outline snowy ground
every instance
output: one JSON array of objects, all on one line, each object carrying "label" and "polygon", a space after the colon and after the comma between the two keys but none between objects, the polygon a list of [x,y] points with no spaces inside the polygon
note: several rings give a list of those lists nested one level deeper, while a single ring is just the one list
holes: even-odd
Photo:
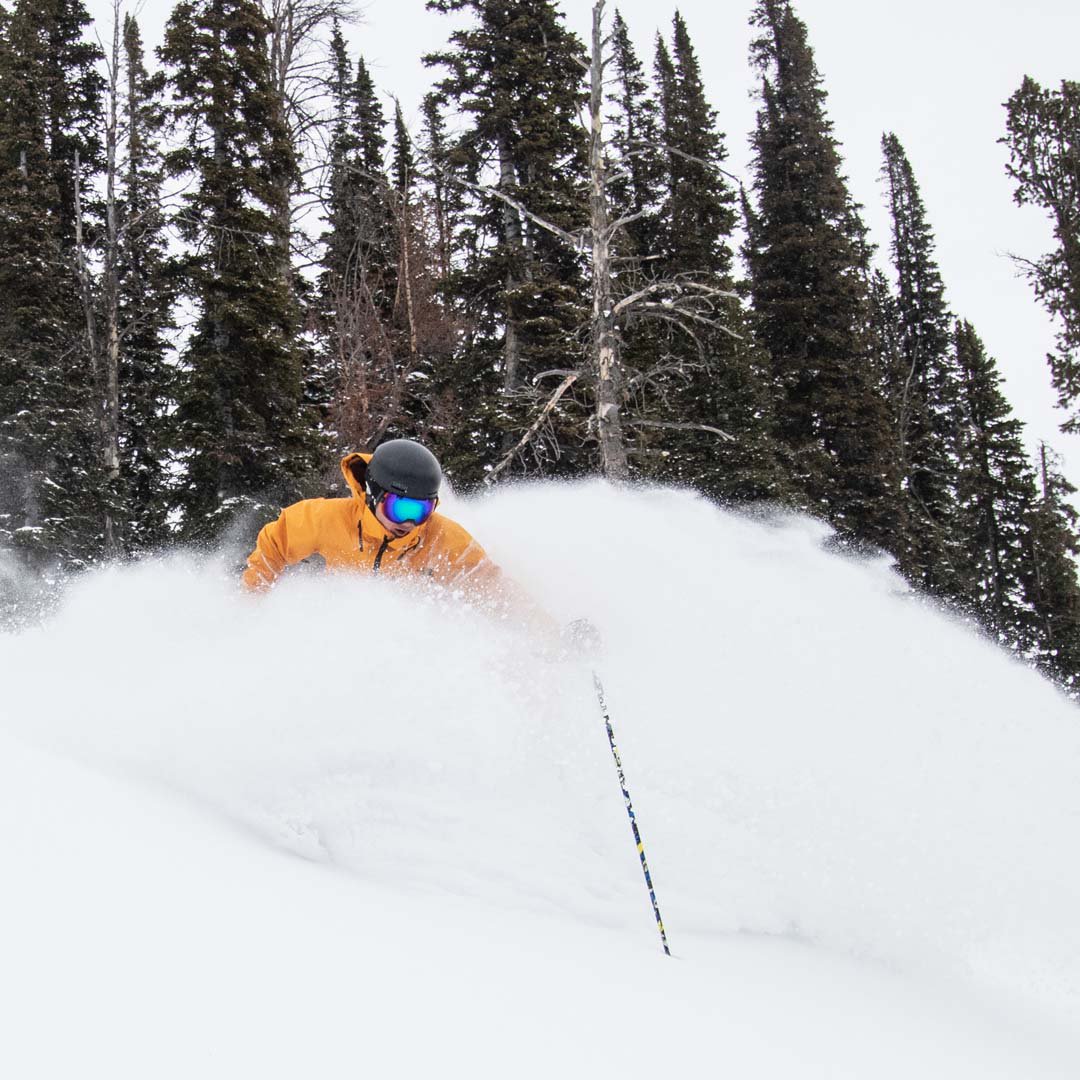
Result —
[{"label": "snowy ground", "polygon": [[1080,713],[1039,678],[906,592],[884,564],[828,554],[825,529],[802,519],[751,522],[677,492],[617,494],[599,485],[515,488],[450,510],[561,620],[588,614],[607,639],[602,674],[675,958],[662,955],[586,664],[549,659],[525,633],[439,595],[377,581],[297,573],[267,598],[243,596],[218,566],[171,560],[88,577],[45,626],[0,638],[4,712],[0,719],[0,1077],[236,1077],[734,1075],[743,1078],[1075,1078],[1080,1072],[1080,782]]}]

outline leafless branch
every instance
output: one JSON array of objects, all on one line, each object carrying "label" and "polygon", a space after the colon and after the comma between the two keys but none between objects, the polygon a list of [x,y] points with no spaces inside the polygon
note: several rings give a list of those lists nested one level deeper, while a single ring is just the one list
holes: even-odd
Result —
[{"label": "leafless branch", "polygon": [[720,429],[709,425],[702,424],[659,421],[632,418],[628,418],[625,422],[633,426],[675,430],[695,430],[714,434],[727,442],[734,443],[738,441],[735,437]]},{"label": "leafless branch", "polygon": [[444,173],[445,179],[477,194],[495,197],[540,227],[556,236],[575,249],[580,249],[584,243],[584,233],[572,234],[528,209],[524,204],[496,188],[488,185],[478,185],[448,173]]},{"label": "leafless branch", "polygon": [[537,434],[548,417],[566,392],[579,377],[580,372],[569,372],[541,410],[535,421],[524,434],[519,441],[486,476],[484,481],[485,485],[490,485],[512,462]]}]

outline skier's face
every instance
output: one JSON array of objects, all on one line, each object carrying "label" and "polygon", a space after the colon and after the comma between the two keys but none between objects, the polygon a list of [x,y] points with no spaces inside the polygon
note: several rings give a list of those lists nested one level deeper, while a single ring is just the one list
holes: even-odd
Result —
[{"label": "skier's face", "polygon": [[390,535],[396,538],[400,538],[406,536],[418,526],[414,522],[408,521],[399,524],[391,521],[384,512],[383,507],[383,499],[376,504],[375,511],[375,515],[378,521]]}]

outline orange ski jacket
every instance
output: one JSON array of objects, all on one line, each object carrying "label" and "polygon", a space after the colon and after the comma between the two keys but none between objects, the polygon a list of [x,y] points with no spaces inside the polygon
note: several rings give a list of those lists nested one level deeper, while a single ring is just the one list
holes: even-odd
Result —
[{"label": "orange ski jacket", "polygon": [[286,567],[318,554],[331,571],[347,570],[387,575],[420,574],[446,585],[462,586],[479,598],[517,602],[523,599],[481,547],[463,527],[438,512],[405,536],[397,539],[385,530],[365,501],[364,476],[371,454],[351,453],[341,460],[341,469],[352,495],[348,497],[303,500],[285,508],[277,519],[260,530],[254,552],[249,556],[242,580],[251,590],[265,589],[274,583]]}]

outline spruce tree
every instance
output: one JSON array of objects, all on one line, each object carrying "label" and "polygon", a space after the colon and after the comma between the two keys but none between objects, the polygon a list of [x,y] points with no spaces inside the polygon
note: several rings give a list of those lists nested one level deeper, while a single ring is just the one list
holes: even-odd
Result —
[{"label": "spruce tree", "polygon": [[124,18],[122,42],[126,78],[122,91],[122,120],[126,151],[120,178],[118,263],[117,270],[120,371],[120,393],[121,501],[127,551],[141,552],[163,544],[169,536],[167,521],[170,505],[169,469],[172,449],[169,414],[175,399],[175,370],[171,363],[176,283],[163,204],[165,179],[163,139],[166,120],[164,74],[147,70],[139,25],[130,14]]},{"label": "spruce tree", "polygon": [[735,196],[722,169],[727,156],[723,134],[718,130],[716,112],[707,102],[699,63],[683,18],[677,12],[674,17],[671,68],[667,74],[668,62],[660,60],[657,65],[665,72],[661,88],[662,137],[666,155],[665,199],[663,209],[665,261],[670,271],[698,273],[706,269],[725,278],[731,271],[732,254],[730,240],[735,224]]},{"label": "spruce tree", "polygon": [[322,200],[327,227],[322,237],[321,273],[319,277],[314,317],[319,326],[319,349],[305,372],[305,399],[313,408],[324,428],[333,425],[332,415],[335,399],[341,387],[346,347],[342,339],[345,322],[339,311],[345,302],[346,282],[355,257],[356,227],[355,185],[359,167],[357,155],[359,140],[354,130],[352,98],[353,70],[339,22],[334,20],[330,43],[330,57],[325,88],[333,106]]},{"label": "spruce tree", "polygon": [[1080,394],[1080,166],[1080,82],[1064,80],[1059,91],[1045,89],[1028,76],[1006,104],[1008,133],[1002,141],[1011,152],[1007,172],[1016,183],[1015,200],[1020,205],[1034,205],[1043,208],[1051,217],[1056,247],[1036,261],[1023,264],[1037,296],[1058,324],[1057,353],[1048,357],[1060,407],[1074,410],[1062,426],[1064,431],[1080,431],[1080,414],[1075,410]]},{"label": "spruce tree", "polygon": [[218,534],[244,506],[263,502],[262,514],[303,494],[319,456],[312,419],[303,409],[298,320],[289,276],[282,271],[280,252],[289,237],[282,235],[279,175],[295,170],[295,155],[271,91],[266,20],[253,0],[191,0],[175,7],[160,56],[168,68],[175,102],[171,116],[184,141],[166,159],[169,173],[192,180],[177,225],[194,253],[185,263],[186,290],[197,306],[198,319],[182,356],[183,376],[177,420],[185,455],[186,483],[179,500],[187,536]]},{"label": "spruce tree", "polygon": [[1036,499],[1035,479],[1023,445],[1022,428],[1001,391],[998,370],[970,323],[958,320],[955,329],[955,352],[963,420],[954,529],[964,557],[962,569],[964,597],[982,624],[1003,643],[1027,654],[1034,640],[1031,613],[1024,587],[1025,564],[1028,557],[1029,521]]},{"label": "spruce tree", "polygon": [[416,181],[416,165],[411,136],[405,123],[399,102],[395,104],[392,170],[395,194],[399,197],[404,197],[410,192]]},{"label": "spruce tree", "polygon": [[361,56],[357,61],[355,82],[353,90],[353,121],[358,142],[358,155],[353,172],[354,198],[357,202],[356,239],[370,268],[379,275],[379,283],[375,302],[381,313],[386,314],[392,306],[392,298],[396,288],[394,246],[385,157],[387,142],[385,133],[386,118],[366,62]]},{"label": "spruce tree", "polygon": [[1076,698],[1080,692],[1080,585],[1077,580],[1077,559],[1080,555],[1079,516],[1071,500],[1077,489],[1062,475],[1059,458],[1042,442],[1036,461],[1039,496],[1030,519],[1030,554],[1026,565],[1025,588],[1033,611],[1038,640],[1035,649],[1035,659],[1040,668],[1058,681]]},{"label": "spruce tree", "polygon": [[[471,203],[459,236],[464,250],[463,263],[451,277],[447,290],[460,316],[474,328],[456,365],[458,413],[451,451],[457,480],[477,482],[499,454],[513,445],[532,418],[539,392],[546,398],[550,388],[544,373],[579,366],[582,352],[580,332],[587,318],[581,260],[571,246],[536,223],[537,216],[570,233],[588,220],[583,184],[586,142],[576,117],[582,101],[582,48],[550,0],[429,0],[429,9],[445,13],[468,12],[474,24],[451,34],[449,48],[424,59],[447,70],[436,87],[439,100],[464,114],[465,126],[449,152],[454,161],[449,177],[464,182]],[[553,416],[549,439],[533,442],[534,457],[520,467],[563,473],[581,471],[593,456],[581,447],[586,416],[571,416],[570,398]],[[493,369],[501,392],[491,409],[488,389]]]},{"label": "spruce tree", "polygon": [[953,515],[956,507],[961,378],[954,365],[961,352],[956,349],[942,280],[934,255],[934,238],[912,167],[896,135],[886,134],[882,140],[885,179],[892,226],[891,256],[896,273],[897,352],[888,369],[888,392],[897,436],[906,523],[905,541],[897,552],[902,570],[913,581],[940,596],[956,596],[964,591],[964,566],[968,554],[953,534]]},{"label": "spruce tree", "polygon": [[45,0],[34,5],[33,12],[44,38],[42,81],[48,126],[47,134],[58,199],[58,214],[62,241],[69,246],[74,236],[76,164],[78,158],[84,205],[91,180],[102,168],[101,116],[104,81],[99,70],[103,55],[99,47],[86,39],[86,32],[92,21],[83,0]]},{"label": "spruce tree", "polygon": [[733,281],[731,240],[735,224],[735,197],[723,168],[727,153],[714,110],[707,102],[699,63],[684,19],[677,13],[674,18],[672,52],[659,38],[655,66],[659,88],[661,172],[656,185],[660,198],[654,247],[644,277],[664,276],[681,288],[711,285],[730,295],[714,298],[705,314],[711,323],[696,324],[692,334],[662,322],[659,335],[654,327],[641,327],[644,349],[667,358],[660,371],[646,379],[642,403],[648,428],[642,428],[643,472],[665,481],[690,484],[722,500],[748,501],[781,496],[782,487],[772,430],[771,406],[764,381],[764,356],[754,343]]},{"label": "spruce tree", "polygon": [[438,95],[429,92],[421,103],[424,127],[421,151],[431,195],[432,211],[435,225],[440,284],[445,286],[451,274],[451,252],[454,247],[464,205],[464,189],[448,179],[450,172],[449,142],[444,118]]},{"label": "spruce tree", "polygon": [[[617,9],[611,27],[611,56],[612,88],[608,96],[610,109],[605,121],[610,134],[608,141],[617,166],[609,185],[612,211],[620,216],[637,216],[626,224],[623,257],[641,259],[656,254],[662,177],[664,173],[663,143],[660,128],[660,107],[645,75],[644,66],[637,56],[626,23]],[[660,38],[658,47],[665,48]]]},{"label": "spruce tree", "polygon": [[78,172],[84,180],[94,165],[92,143],[82,139],[87,111],[92,108],[96,82],[87,74],[93,55],[74,42],[87,20],[81,4],[33,5],[23,0],[8,15],[0,48],[0,459],[5,465],[0,501],[0,542],[14,545],[37,565],[56,562],[67,569],[85,566],[103,552],[103,480],[100,467],[100,416],[86,338],[87,322],[75,276],[74,226],[75,150],[83,149],[91,159]]},{"label": "spruce tree", "polygon": [[48,552],[45,523],[50,520],[47,479],[50,462],[49,423],[54,405],[51,392],[54,357],[63,349],[66,313],[60,271],[62,263],[56,209],[59,201],[49,160],[43,99],[42,41],[24,3],[6,16],[0,43],[0,485],[0,542],[6,547],[21,547],[43,558]]},{"label": "spruce tree", "polygon": [[753,140],[756,202],[746,249],[757,336],[770,354],[778,436],[786,469],[803,506],[827,519],[845,536],[887,547],[894,538],[898,520],[893,439],[870,348],[865,232],[842,177],[839,150],[824,108],[826,97],[804,26],[786,0],[759,0],[751,21],[761,32],[752,45],[752,62],[761,75],[761,105]]},{"label": "spruce tree", "polygon": [[383,316],[390,310],[395,289],[394,275],[395,259],[390,200],[390,182],[385,169],[386,120],[378,95],[363,56],[356,59],[355,78],[339,31],[333,40],[334,74],[332,86],[335,118],[329,158],[326,251],[323,261],[325,290],[362,272],[376,308]]},{"label": "spruce tree", "polygon": [[401,381],[400,408],[392,433],[429,442],[437,413],[436,392],[445,365],[452,360],[460,339],[457,326],[440,295],[446,279],[444,240],[446,227],[453,224],[454,202],[445,200],[440,204],[434,185],[422,183],[417,151],[398,104],[395,110],[393,158],[392,162],[394,222],[398,250],[397,293],[393,323],[400,361]]},{"label": "spruce tree", "polygon": [[[403,407],[405,373],[395,321],[399,297],[400,237],[396,222],[399,200],[384,159],[386,150],[385,115],[363,57],[357,58],[355,78],[339,34],[333,40],[335,121],[329,166],[329,193],[321,290],[325,315],[329,367],[335,372],[329,422],[341,449],[371,449],[398,423]],[[402,172],[410,172],[409,162],[401,162]]]}]

